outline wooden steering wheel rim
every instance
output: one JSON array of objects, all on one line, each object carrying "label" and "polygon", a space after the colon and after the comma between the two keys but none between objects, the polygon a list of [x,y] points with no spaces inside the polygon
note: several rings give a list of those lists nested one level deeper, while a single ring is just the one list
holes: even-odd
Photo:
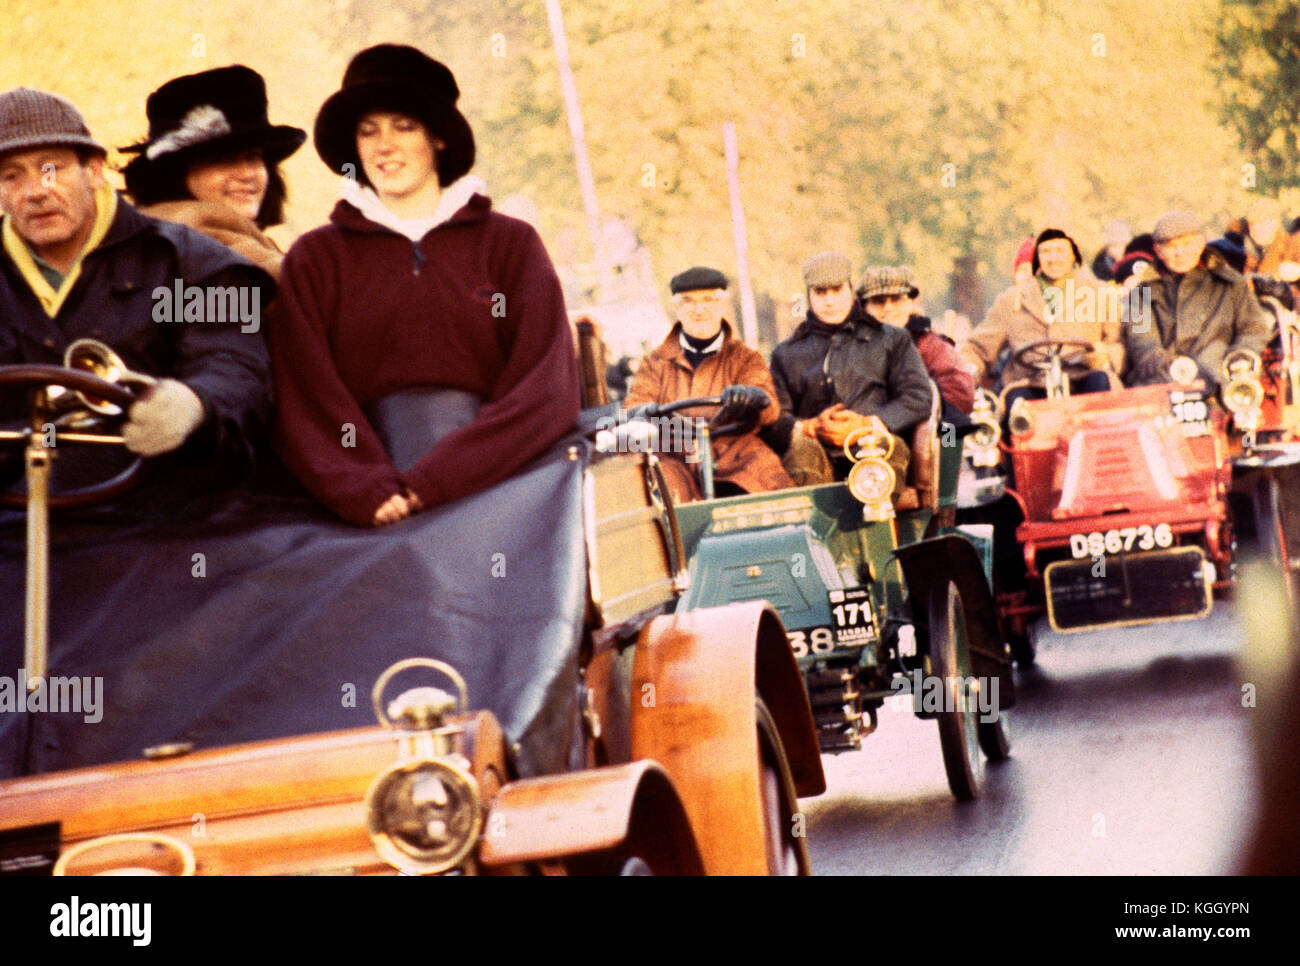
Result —
[{"label": "wooden steering wheel rim", "polygon": [[[1087,340],[1073,339],[1043,339],[1029,343],[1016,350],[1012,355],[1016,364],[1026,369],[1045,370],[1047,359],[1040,362],[1029,362],[1030,354],[1055,347],[1060,349],[1073,348],[1088,352],[1097,352],[1096,343]],[[1082,361],[1069,361],[1061,359],[1062,368],[1087,368]]]}]

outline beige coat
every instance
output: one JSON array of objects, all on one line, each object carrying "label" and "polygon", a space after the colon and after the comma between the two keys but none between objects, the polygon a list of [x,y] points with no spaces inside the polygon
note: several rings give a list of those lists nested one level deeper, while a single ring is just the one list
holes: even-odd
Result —
[{"label": "beige coat", "polygon": [[284,254],[275,243],[260,230],[254,222],[222,203],[191,200],[158,203],[139,209],[143,214],[191,227],[221,243],[267,272],[278,284]]},{"label": "beige coat", "polygon": [[[1110,294],[1111,289],[1088,276],[1076,276],[1057,282],[1061,292],[1061,305],[1054,321],[1048,322],[1048,306],[1037,280],[1031,278],[1002,292],[983,322],[974,329],[958,350],[963,361],[976,366],[976,379],[983,378],[1005,345],[1014,353],[1032,342],[1051,339],[1090,341],[1106,354],[1111,372],[1118,374],[1123,371],[1124,359],[1117,296]],[[1017,364],[1012,356],[1002,374],[1003,385],[1022,378],[1041,383],[1041,373]]]}]

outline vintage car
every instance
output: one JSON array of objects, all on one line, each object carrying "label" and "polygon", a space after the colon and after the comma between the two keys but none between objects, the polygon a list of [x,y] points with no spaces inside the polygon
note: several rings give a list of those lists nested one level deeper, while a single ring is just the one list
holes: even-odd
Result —
[{"label": "vintage car", "polygon": [[44,470],[63,442],[113,432],[89,418],[90,402],[127,405],[132,397],[99,356],[92,372],[49,366],[0,367],[0,389],[33,392],[31,425],[3,436],[26,451],[28,487],[5,496],[23,509],[0,512],[0,584],[9,596],[0,617],[8,712],[0,719],[0,873],[139,871],[201,873],[808,873],[808,855],[796,799],[825,789],[811,713],[778,615],[760,602],[672,613],[688,582],[679,531],[653,455],[600,454],[581,431],[504,484],[377,531],[341,524],[304,497],[230,496],[184,523],[136,525],[59,505],[90,501],[96,494],[49,494]]},{"label": "vintage car", "polygon": [[[1002,402],[982,404],[976,418],[995,428],[1005,415],[1007,440],[988,430],[970,461],[981,468],[976,493],[989,506],[964,518],[995,522],[1003,545],[997,569],[998,602],[1017,662],[1029,665],[1035,658],[1037,618],[1045,612],[1053,630],[1069,632],[1206,616],[1216,593],[1230,588],[1240,537],[1292,572],[1300,564],[1287,553],[1288,534],[1300,536],[1290,491],[1300,451],[1294,440],[1297,381],[1290,318],[1281,318],[1283,341],[1263,359],[1248,351],[1231,352],[1224,360],[1221,407],[1197,376],[1191,359],[1175,360],[1173,383],[1070,396],[1069,376],[1090,343],[1046,341],[1022,347],[1017,360],[1043,372],[1047,399],[1018,399],[1006,414]],[[1010,475],[996,484],[987,471],[1000,444]]]},{"label": "vintage car", "polygon": [[[689,588],[678,604],[677,613],[762,600],[779,614],[811,699],[820,749],[828,754],[854,750],[879,725],[881,709],[890,698],[909,701],[917,716],[937,719],[949,788],[959,800],[978,796],[985,779],[985,758],[999,762],[1010,754],[1007,712],[1016,701],[1011,665],[990,589],[991,533],[988,527],[955,528],[953,521],[961,435],[954,426],[939,423],[937,389],[931,417],[914,432],[908,483],[917,509],[896,513],[890,496],[895,480],[888,458],[889,434],[856,433],[845,442],[845,452],[854,463],[846,482],[688,503],[676,508],[689,565]],[[684,400],[646,411],[648,420],[719,402],[717,398]],[[709,448],[697,445],[706,496],[709,492]]]}]

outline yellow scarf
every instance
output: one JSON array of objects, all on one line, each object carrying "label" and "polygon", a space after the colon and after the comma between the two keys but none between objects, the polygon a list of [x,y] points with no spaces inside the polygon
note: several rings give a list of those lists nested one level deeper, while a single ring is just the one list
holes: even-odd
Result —
[{"label": "yellow scarf", "polygon": [[92,232],[56,291],[41,272],[27,246],[13,226],[11,217],[5,215],[2,229],[4,250],[13,261],[30,287],[48,316],[54,318],[79,277],[82,260],[86,254],[98,246],[107,233],[116,213],[118,195],[109,184],[102,184],[95,194],[96,214]]}]

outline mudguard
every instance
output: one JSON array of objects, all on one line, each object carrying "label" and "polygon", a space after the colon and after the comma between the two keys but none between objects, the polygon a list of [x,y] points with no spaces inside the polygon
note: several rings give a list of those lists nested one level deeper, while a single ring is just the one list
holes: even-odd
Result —
[{"label": "mudguard", "polygon": [[[961,595],[966,617],[972,671],[979,677],[998,677],[1000,706],[1009,709],[1015,705],[1014,679],[1008,650],[1000,626],[994,600],[977,551],[972,543],[962,535],[949,534],[894,549],[893,555],[900,561],[910,600],[923,603],[950,578],[955,583]],[[919,629],[925,629],[926,609],[913,603],[913,618]],[[928,641],[928,634],[918,635],[918,642]]]},{"label": "mudguard", "polygon": [[657,874],[702,875],[704,868],[686,812],[669,776],[657,763],[645,761],[514,782],[503,788],[492,805],[479,857],[484,871],[527,863],[542,863],[563,858],[570,871],[617,872],[626,860],[640,858]]},{"label": "mudguard", "polygon": [[755,696],[763,698],[775,720],[788,757],[797,793],[806,797],[826,790],[808,699],[779,619],[771,608],[759,601],[657,617],[642,630],[635,652],[631,679],[631,757],[657,760],[671,775],[688,813],[709,874],[766,874],[763,822],[758,785],[759,769]]}]

